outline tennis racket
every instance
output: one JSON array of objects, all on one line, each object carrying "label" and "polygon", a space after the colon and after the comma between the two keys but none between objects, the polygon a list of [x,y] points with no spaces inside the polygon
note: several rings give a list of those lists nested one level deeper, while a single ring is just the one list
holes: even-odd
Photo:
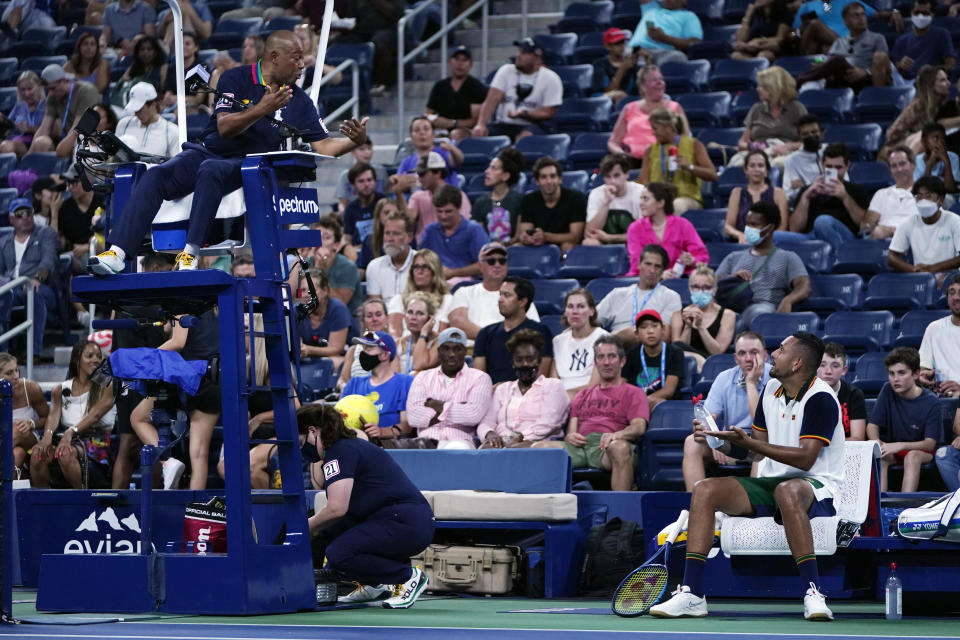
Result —
[{"label": "tennis racket", "polygon": [[682,510],[676,522],[671,525],[665,542],[645,563],[630,573],[619,585],[613,595],[611,606],[613,612],[620,617],[635,617],[645,613],[660,600],[667,587],[668,577],[667,561],[670,549],[680,532],[685,528],[689,514],[687,510]]}]

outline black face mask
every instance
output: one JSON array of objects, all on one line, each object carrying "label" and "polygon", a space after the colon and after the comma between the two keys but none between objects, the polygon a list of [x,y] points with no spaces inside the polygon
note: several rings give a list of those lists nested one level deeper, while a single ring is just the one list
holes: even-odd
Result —
[{"label": "black face mask", "polygon": [[301,447],[301,456],[304,461],[308,463],[316,463],[322,461],[322,458],[317,449],[316,444],[312,444],[306,439]]},{"label": "black face mask", "polygon": [[818,152],[821,142],[818,137],[807,137],[802,139],[803,149],[808,152]]},{"label": "black face mask", "polygon": [[518,382],[525,385],[531,385],[537,379],[538,371],[538,367],[534,366],[529,366],[527,367],[514,367],[514,370],[517,376]]},{"label": "black face mask", "polygon": [[361,352],[358,357],[361,368],[365,371],[369,372],[373,370],[380,362],[379,356],[366,353],[367,352]]}]

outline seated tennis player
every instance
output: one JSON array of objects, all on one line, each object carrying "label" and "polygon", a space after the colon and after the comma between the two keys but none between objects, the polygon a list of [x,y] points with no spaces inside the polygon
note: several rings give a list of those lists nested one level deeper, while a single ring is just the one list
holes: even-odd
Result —
[{"label": "seated tennis player", "polygon": [[[804,618],[808,620],[833,620],[833,615],[818,587],[819,577],[810,521],[810,517],[834,515],[833,499],[843,478],[844,433],[839,404],[830,387],[816,376],[824,350],[823,342],[812,333],[798,332],[786,338],[771,356],[773,366],[754,417],[752,436],[740,428],[710,433],[726,442],[720,450],[727,455],[741,459],[749,452],[761,457],[757,478],[727,477],[701,480],[693,488],[690,510],[684,580],[671,599],[650,609],[652,616],[668,618],[706,616],[708,612],[702,582],[706,559],[714,538],[714,513],[718,510],[734,516],[772,516],[782,524],[805,590]],[[703,442],[705,425],[694,420],[695,438]]]},{"label": "seated tennis player", "polygon": [[356,589],[339,600],[354,603],[384,599],[383,607],[397,609],[411,607],[429,582],[423,571],[410,565],[410,558],[422,552],[432,540],[435,526],[431,507],[401,469],[384,450],[357,437],[357,432],[346,427],[336,409],[328,405],[308,404],[297,410],[298,427],[302,438],[301,454],[306,462],[321,462],[326,486],[327,505],[308,519],[311,535],[324,535],[326,545],[325,554],[332,570],[344,578],[356,581]]}]

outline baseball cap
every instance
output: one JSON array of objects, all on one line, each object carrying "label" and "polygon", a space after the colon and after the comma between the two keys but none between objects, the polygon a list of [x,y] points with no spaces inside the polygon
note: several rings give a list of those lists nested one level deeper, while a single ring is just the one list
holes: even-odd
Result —
[{"label": "baseball cap", "polygon": [[449,327],[440,333],[437,339],[437,345],[438,347],[446,343],[451,343],[463,345],[465,348],[467,345],[467,336],[461,329],[454,327]]},{"label": "baseball cap", "polygon": [[39,176],[33,183],[31,187],[33,193],[38,193],[45,189],[56,191],[63,190],[65,186],[63,183],[59,183],[50,176]]},{"label": "baseball cap", "polygon": [[17,211],[21,209],[27,209],[33,212],[33,208],[31,199],[26,198],[16,198],[10,202],[8,213],[11,215]]},{"label": "baseball cap", "polygon": [[78,180],[79,176],[74,165],[71,165],[64,173],[60,174],[61,178],[66,181],[71,181]]},{"label": "baseball cap", "polygon": [[500,241],[492,241],[483,245],[480,250],[478,255],[478,259],[481,259],[487,255],[493,253],[501,253],[507,256],[507,249]]},{"label": "baseball cap", "polygon": [[124,108],[127,113],[135,113],[141,109],[148,102],[157,99],[158,95],[156,89],[151,83],[143,82],[139,82],[132,87],[129,93],[128,100]]},{"label": "baseball cap", "polygon": [[602,41],[604,45],[608,45],[617,43],[627,39],[627,33],[623,29],[612,27],[603,32]]},{"label": "baseball cap", "polygon": [[946,277],[942,289],[944,292],[951,285],[960,283],[960,272],[955,272]]},{"label": "baseball cap", "polygon": [[468,58],[472,59],[472,55],[470,49],[464,45],[459,45],[452,50],[449,55],[449,58],[453,58],[455,56],[459,54],[463,54]]},{"label": "baseball cap", "polygon": [[543,52],[542,48],[537,44],[532,37],[526,37],[512,43],[526,53],[534,53],[537,55],[542,56]]},{"label": "baseball cap", "polygon": [[443,157],[437,152],[432,151],[420,158],[415,171],[420,172],[428,170],[435,170],[446,169],[447,165]]},{"label": "baseball cap", "polygon": [[75,74],[66,73],[62,67],[54,62],[44,67],[41,73],[41,78],[44,83],[49,84],[65,79],[73,79]]},{"label": "baseball cap", "polygon": [[634,324],[635,326],[639,325],[642,320],[649,318],[651,318],[662,324],[663,324],[662,318],[658,311],[651,309],[643,309],[635,316],[635,320]]},{"label": "baseball cap", "polygon": [[394,340],[389,333],[381,331],[371,332],[373,331],[365,331],[362,336],[353,338],[353,344],[372,346],[378,347],[389,353],[391,361],[396,355],[396,345]]}]

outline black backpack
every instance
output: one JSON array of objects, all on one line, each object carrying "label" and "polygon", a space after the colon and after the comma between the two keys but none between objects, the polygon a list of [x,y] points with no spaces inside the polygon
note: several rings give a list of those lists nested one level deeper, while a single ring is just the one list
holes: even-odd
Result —
[{"label": "black backpack", "polygon": [[580,583],[580,595],[594,597],[609,597],[624,578],[634,569],[643,563],[644,545],[642,531],[636,522],[625,520],[615,517],[603,524],[592,527],[588,537],[586,552]]}]

